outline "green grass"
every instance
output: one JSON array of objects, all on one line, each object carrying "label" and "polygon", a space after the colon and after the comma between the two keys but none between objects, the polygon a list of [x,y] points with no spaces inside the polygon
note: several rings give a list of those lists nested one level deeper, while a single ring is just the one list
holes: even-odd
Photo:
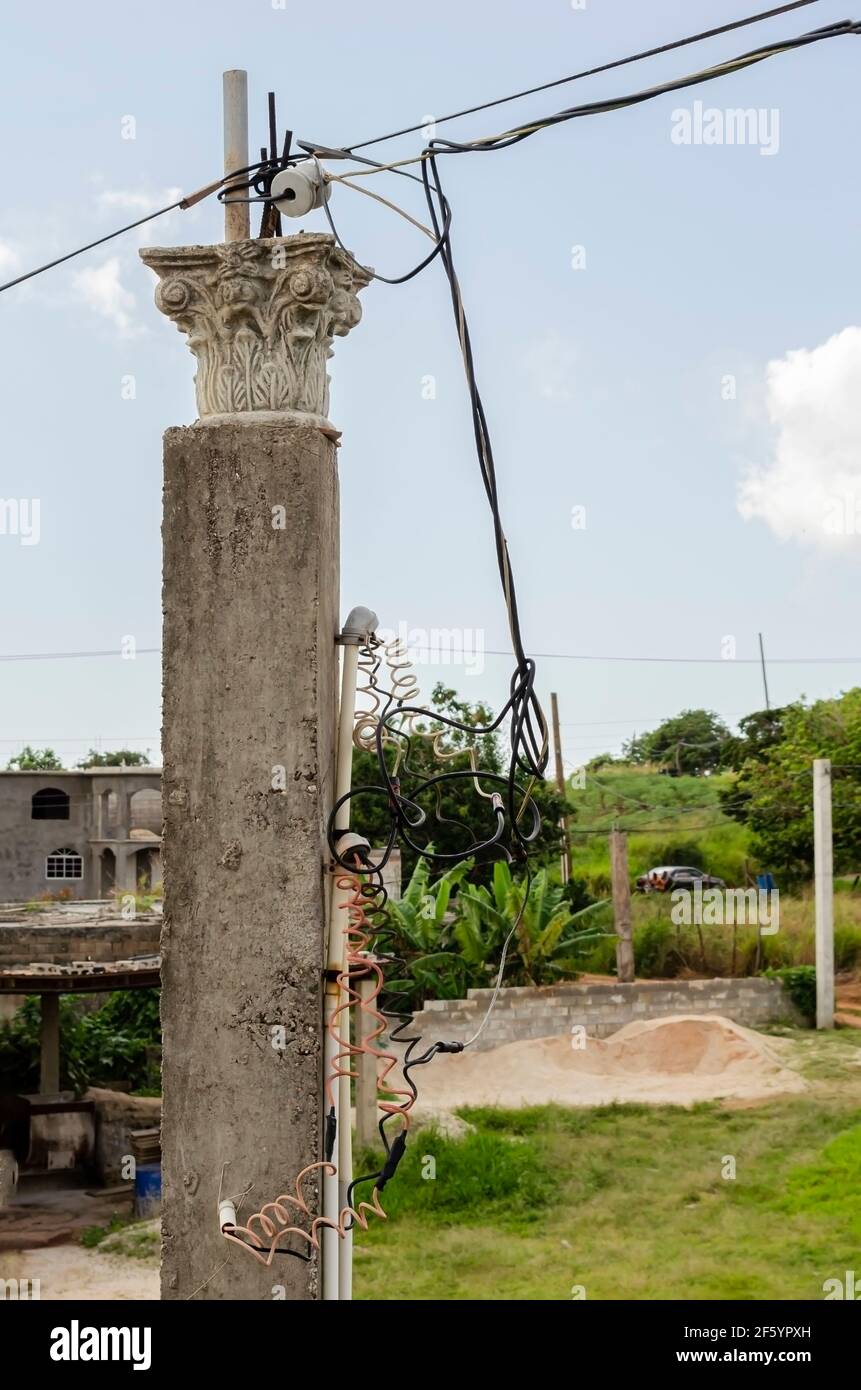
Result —
[{"label": "green grass", "polygon": [[[475,1109],[462,1112],[478,1132],[463,1141],[442,1140],[428,1130],[415,1136],[407,1150],[405,1182],[399,1171],[383,1195],[390,1218],[356,1234],[355,1295],[359,1299],[566,1300],[582,1284],[589,1299],[821,1299],[823,1280],[858,1266],[861,1209],[861,1035],[848,1030],[825,1037],[784,1031],[798,1066],[814,1082],[810,1092],[751,1108],[614,1106],[579,1110],[551,1106],[515,1111]],[[435,1179],[422,1179],[420,1169],[429,1156],[437,1160]],[[721,1176],[728,1155],[735,1158],[736,1180]]]},{"label": "green grass", "polygon": [[94,1248],[99,1245],[108,1237],[124,1230],[131,1222],[133,1218],[129,1216],[114,1215],[106,1227],[97,1225],[84,1228],[80,1235],[80,1243],[87,1248]]},{"label": "green grass", "polygon": [[[815,964],[815,904],[811,892],[794,897],[780,894],[779,932],[761,938],[757,957],[757,928],[739,925],[734,934],[732,926],[677,926],[671,921],[672,901],[667,895],[635,893],[632,897],[632,924],[637,975],[642,978],[674,977],[679,974],[720,975],[749,975],[763,970]],[[835,896],[835,963],[838,971],[851,970],[861,964],[861,896]],[[613,973],[615,969],[615,939],[610,934],[582,959],[582,970],[595,973]],[[612,909],[595,917],[595,923],[612,933]]]},{"label": "green grass", "polygon": [[156,1218],[141,1221],[133,1220],[111,1235],[105,1240],[103,1249],[109,1253],[143,1261],[158,1267],[161,1244],[160,1220]]},{"label": "green grass", "polygon": [[[426,1130],[416,1137],[416,1143],[409,1145],[397,1172],[397,1177],[385,1191],[384,1209],[392,1220],[405,1214],[420,1223],[460,1222],[465,1215],[474,1216],[508,1227],[532,1223],[558,1193],[558,1177],[546,1166],[542,1149],[530,1142],[516,1142],[493,1131],[493,1127],[486,1127],[457,1141]],[[375,1170],[380,1157],[364,1153],[356,1160],[364,1173]]]}]

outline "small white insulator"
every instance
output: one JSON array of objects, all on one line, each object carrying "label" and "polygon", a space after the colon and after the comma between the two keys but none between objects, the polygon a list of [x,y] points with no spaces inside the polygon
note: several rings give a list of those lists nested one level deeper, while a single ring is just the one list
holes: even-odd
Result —
[{"label": "small white insulator", "polygon": [[289,218],[303,217],[313,210],[321,208],[324,202],[329,200],[332,188],[323,179],[320,167],[315,161],[308,160],[280,171],[272,180],[270,194],[278,210]]},{"label": "small white insulator", "polygon": [[235,1227],[237,1223],[237,1215],[234,1203],[231,1199],[227,1198],[220,1201],[218,1211],[219,1227],[222,1232],[228,1227]]}]

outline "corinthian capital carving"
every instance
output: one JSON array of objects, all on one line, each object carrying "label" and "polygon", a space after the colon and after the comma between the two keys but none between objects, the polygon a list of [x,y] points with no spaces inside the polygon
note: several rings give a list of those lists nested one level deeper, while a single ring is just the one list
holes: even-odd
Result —
[{"label": "corinthian capital carving", "polygon": [[328,412],[328,378],[326,366],[334,336],[345,336],[360,320],[361,310],[356,293],[368,283],[372,274],[337,247],[331,235],[303,233],[293,237],[249,240],[206,246],[143,249],[140,257],[160,278],[155,294],[156,306],[184,332],[198,365],[195,379],[199,417],[230,413],[291,410],[326,416]]}]

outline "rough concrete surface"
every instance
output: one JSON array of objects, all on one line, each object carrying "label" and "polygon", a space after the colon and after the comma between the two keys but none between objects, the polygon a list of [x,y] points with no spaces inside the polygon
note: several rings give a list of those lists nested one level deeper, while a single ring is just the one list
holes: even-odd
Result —
[{"label": "rough concrete surface", "polygon": [[264,422],[248,416],[169,430],[165,437],[164,550],[164,720],[165,910],[163,935],[163,1299],[270,1299],[275,1283],[285,1286],[288,1300],[318,1297],[318,1264],[285,1259],[269,1271],[219,1236],[216,1202],[223,1173],[224,1196],[252,1189],[240,1208],[241,1221],[286,1190],[304,1164],[321,1159],[321,977],[323,969],[325,828],[332,797],[338,613],[337,475],[334,443],[319,429],[269,415]]}]

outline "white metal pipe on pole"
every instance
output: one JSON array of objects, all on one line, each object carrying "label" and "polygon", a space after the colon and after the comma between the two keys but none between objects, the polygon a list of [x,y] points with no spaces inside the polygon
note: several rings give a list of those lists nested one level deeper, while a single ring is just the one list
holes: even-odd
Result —
[{"label": "white metal pipe on pole", "polygon": [[[223,72],[223,122],[224,144],[224,173],[228,174],[247,167],[249,163],[248,144],[248,115],[247,72],[233,69]],[[229,191],[224,199],[225,231],[225,242],[244,240],[250,238],[250,205],[246,202],[230,202]],[[236,197],[248,197],[248,189],[237,190]]]},{"label": "white metal pipe on pole", "polygon": [[813,760],[813,796],[815,905],[816,1029],[829,1029],[834,1027],[834,950],[833,927],[833,849],[832,826],[831,759],[824,758]]},{"label": "white metal pipe on pole", "polygon": [[[335,805],[344,798],[351,789],[354,718],[360,641],[377,627],[377,616],[362,607],[351,610],[338,641],[343,649],[336,760]],[[346,1052],[349,1041],[350,1011],[345,1007],[340,1014],[341,1048],[330,1035],[329,1026],[335,1010],[348,999],[338,988],[336,981],[344,966],[344,930],[346,911],[342,906],[349,895],[337,887],[339,872],[336,868],[331,894],[326,977],[324,1063],[327,1076],[338,1051]],[[352,1177],[352,1146],[350,1076],[341,1076],[335,1089],[337,1137],[333,1160],[337,1166],[336,1175],[323,1175],[323,1215],[337,1224]],[[323,1227],[322,1253],[323,1301],[349,1300],[352,1295],[352,1233],[348,1231],[342,1239],[334,1229]],[[350,811],[348,799],[336,810],[334,824],[335,834],[349,830]],[[346,1071],[346,1063],[343,1059],[339,1066]]]}]

